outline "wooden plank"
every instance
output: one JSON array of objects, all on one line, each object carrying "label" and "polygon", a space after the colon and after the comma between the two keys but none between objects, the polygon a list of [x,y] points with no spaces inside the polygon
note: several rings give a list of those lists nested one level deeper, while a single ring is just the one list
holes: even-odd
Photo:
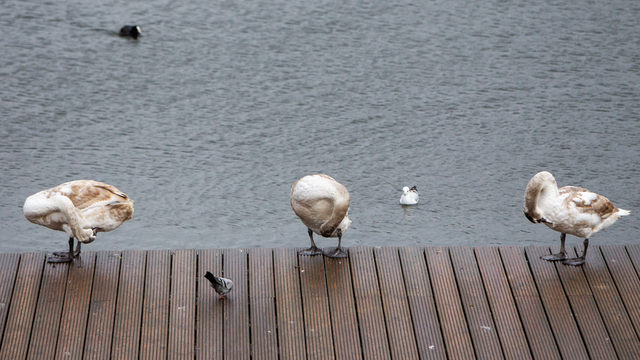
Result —
[{"label": "wooden plank", "polygon": [[517,309],[509,285],[499,252],[496,247],[476,247],[475,252],[476,258],[491,310],[494,318],[496,329],[504,354],[505,359],[532,359],[531,353]]},{"label": "wooden plank", "polygon": [[306,348],[304,330],[304,321],[303,317],[299,275],[300,271],[297,252],[300,249],[290,248],[279,248],[273,250],[274,262],[274,269],[275,291],[277,302],[276,310],[277,314],[279,348],[281,359],[286,359],[301,360],[306,359]]},{"label": "wooden plank", "polygon": [[355,360],[362,359],[362,352],[355,303],[353,288],[351,276],[350,262],[348,258],[334,258],[324,257],[325,265],[332,326],[336,359],[341,360]]},{"label": "wooden plank", "polygon": [[181,359],[193,359],[195,356],[195,320],[196,276],[197,254],[196,250],[175,250],[172,257],[171,284],[171,300],[169,314],[169,329],[168,360]]},{"label": "wooden plank", "polygon": [[550,254],[548,247],[527,247],[526,252],[528,261],[550,324],[563,359],[588,359],[588,354],[586,348],[579,331],[570,306],[559,278],[555,265],[551,262],[541,259],[540,256]]},{"label": "wooden plank", "polygon": [[381,292],[383,306],[388,334],[391,355],[393,359],[418,359],[418,352],[412,320],[403,279],[398,248],[392,247],[381,247],[375,249],[374,253],[375,257],[377,270]]},{"label": "wooden plank", "polygon": [[537,360],[560,360],[561,356],[539,295],[535,283],[522,247],[500,247],[500,253],[513,297],[519,311],[520,318],[525,331],[533,358]]},{"label": "wooden plank", "polygon": [[474,347],[476,351],[476,357],[479,359],[504,359],[503,353],[484,288],[473,249],[466,247],[452,247],[449,250],[462,302]]},{"label": "wooden plank", "polygon": [[222,250],[216,249],[198,250],[198,271],[197,284],[198,296],[197,300],[196,341],[196,351],[197,359],[216,360],[222,360],[224,355],[223,342],[223,327],[224,305],[225,300],[219,300],[219,296],[211,286],[209,281],[203,277],[208,270],[213,274],[219,276],[223,275],[222,268]]},{"label": "wooden plank", "polygon": [[[586,276],[594,297],[610,338],[607,342],[613,344],[618,359],[640,359],[640,342],[629,317],[615,283],[607,265],[604,260],[599,247],[595,246],[589,248],[585,263],[582,267]],[[622,250],[624,255],[624,247],[618,246]],[[582,253],[582,247],[579,251]]]},{"label": "wooden plank", "polygon": [[[0,354],[0,359],[24,359],[27,354],[30,336],[34,317],[43,270],[43,266],[45,259],[43,253],[21,254],[14,286],[13,294],[8,312]],[[7,277],[11,277],[10,273]]]},{"label": "wooden plank", "polygon": [[409,305],[413,319],[413,323],[416,340],[419,353],[421,359],[446,359],[446,351],[435,304],[435,300],[431,290],[431,283],[428,272],[423,249],[416,247],[401,247],[399,250],[403,274]]},{"label": "wooden plank", "polygon": [[146,251],[138,250],[128,250],[121,253],[121,260],[120,275],[117,299],[117,303],[114,326],[112,346],[112,359],[137,359],[139,351],[145,281],[146,255]]},{"label": "wooden plank", "polygon": [[111,344],[113,333],[113,328],[120,270],[120,253],[112,251],[101,251],[97,253],[93,288],[89,308],[89,316],[83,358],[86,359],[107,359],[111,357]]},{"label": "wooden plank", "polygon": [[0,254],[0,345],[2,342],[6,323],[9,311],[16,278],[18,271],[18,267],[20,260],[20,254],[16,253],[11,254],[9,253]]},{"label": "wooden plank", "polygon": [[[640,295],[640,284],[638,280],[638,274],[640,274],[640,244],[625,245],[628,258],[621,256],[616,257],[617,263],[607,259],[607,262],[613,274],[623,299],[628,313],[634,325],[636,333],[640,335]],[[601,249],[605,249],[609,252],[607,247],[601,247]]]},{"label": "wooden plank", "polygon": [[[591,357],[597,359],[616,359],[616,355],[597,305],[583,271],[583,266],[578,267],[565,265],[560,262],[555,262],[556,267],[560,276],[564,289],[588,351]],[[567,247],[567,256],[572,257],[577,256],[571,247]],[[560,246],[553,246],[551,252],[556,253],[560,251]]]},{"label": "wooden plank", "polygon": [[96,259],[96,253],[92,251],[83,251],[74,261],[69,268],[68,280],[65,292],[65,296],[55,357],[57,359],[82,359],[91,297]]},{"label": "wooden plank", "polygon": [[432,284],[432,288],[442,327],[445,345],[449,359],[475,359],[475,355],[470,333],[467,324],[450,259],[449,252],[446,247],[429,247],[425,249],[425,254]]},{"label": "wooden plank", "polygon": [[249,256],[249,291],[251,322],[251,349],[252,359],[277,359],[278,355],[276,314],[275,305],[274,272],[272,249],[262,248],[253,248],[248,250]]},{"label": "wooden plank", "polygon": [[333,337],[330,318],[328,294],[326,280],[323,256],[307,256],[299,255],[302,300],[305,328],[307,357],[311,359],[334,359]]},{"label": "wooden plank", "polygon": [[143,307],[142,324],[140,347],[140,359],[145,360],[159,360],[168,358],[167,357],[170,292],[171,258],[171,251],[167,250],[153,250],[147,252],[146,273],[146,277]]},{"label": "wooden plank", "polygon": [[31,337],[27,359],[39,360],[42,359],[52,359],[55,355],[56,345],[58,337],[60,322],[64,301],[69,267],[70,263],[45,263],[43,276],[39,294],[33,327],[31,331]]},{"label": "wooden plank", "polygon": [[243,249],[225,249],[223,253],[223,271],[224,277],[231,279],[234,283],[234,289],[228,294],[224,304],[224,345],[225,359],[248,359],[250,355],[250,340],[249,327],[250,329],[247,267],[247,252]]},{"label": "wooden plank", "polygon": [[372,248],[366,247],[351,247],[349,250],[349,256],[352,272],[352,276],[361,336],[364,359],[391,359],[381,296]]}]

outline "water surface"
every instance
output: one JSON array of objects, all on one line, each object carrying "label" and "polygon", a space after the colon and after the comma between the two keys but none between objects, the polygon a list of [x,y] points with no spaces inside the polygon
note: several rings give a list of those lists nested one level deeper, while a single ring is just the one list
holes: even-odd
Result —
[{"label": "water surface", "polygon": [[[538,171],[549,170],[561,185],[579,185],[604,195],[632,214],[591,239],[593,245],[638,243],[639,238],[640,78],[640,5],[634,1],[379,1],[160,1],[107,3],[96,1],[67,0],[54,2],[6,1],[0,9],[0,159],[3,169],[0,175],[0,252],[50,251],[66,247],[66,235],[29,223],[21,213],[25,198],[33,193],[74,179],[92,179],[113,184],[135,200],[135,218],[112,233],[101,234],[86,250],[99,250],[308,246],[306,227],[295,217],[288,202],[292,182],[307,174],[321,172],[331,175],[350,190],[352,226],[343,238],[346,246],[464,245],[558,245],[559,235],[543,226],[529,223],[522,214],[523,193],[528,180]],[[398,203],[403,185],[420,189],[420,205],[402,208]],[[121,39],[116,32],[124,24],[139,24],[144,35],[137,40]],[[318,241],[323,247],[336,243],[327,239]],[[569,236],[569,245],[582,240]]]}]

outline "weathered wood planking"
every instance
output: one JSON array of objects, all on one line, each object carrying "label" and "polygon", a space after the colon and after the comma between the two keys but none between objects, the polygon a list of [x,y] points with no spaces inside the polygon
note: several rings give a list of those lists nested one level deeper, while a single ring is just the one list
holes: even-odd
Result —
[{"label": "weathered wood planking", "polygon": [[[540,256],[559,249],[542,247],[401,247],[356,247],[348,249],[348,259],[298,256],[297,249],[232,249],[83,252],[72,264],[47,264],[44,254],[0,254],[0,359],[12,359],[362,359],[640,359],[640,245],[591,246],[584,267],[573,267],[541,260]],[[232,279],[236,285],[226,299],[220,299],[204,277],[206,271]],[[567,248],[571,256],[583,248]]]}]

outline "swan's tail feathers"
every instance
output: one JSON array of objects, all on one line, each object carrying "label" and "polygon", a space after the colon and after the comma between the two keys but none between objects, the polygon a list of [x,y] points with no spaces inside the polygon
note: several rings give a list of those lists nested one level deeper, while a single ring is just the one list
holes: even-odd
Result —
[{"label": "swan's tail feathers", "polygon": [[622,209],[618,209],[618,211],[620,215],[621,216],[625,216],[630,215],[630,211]]}]

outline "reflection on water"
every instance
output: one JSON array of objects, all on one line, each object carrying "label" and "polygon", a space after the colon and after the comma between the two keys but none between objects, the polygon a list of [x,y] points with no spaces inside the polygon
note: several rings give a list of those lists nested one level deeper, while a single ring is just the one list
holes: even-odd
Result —
[{"label": "reflection on water", "polygon": [[[542,169],[552,172],[560,185],[579,185],[602,194],[633,214],[593,237],[593,244],[638,242],[640,227],[634,217],[640,207],[639,175],[640,49],[638,42],[640,7],[633,2],[612,0],[587,3],[550,2],[538,4],[479,1],[367,2],[194,2],[103,3],[75,1],[40,3],[18,2],[5,4],[0,10],[1,125],[0,155],[2,162],[0,251],[38,251],[64,248],[66,236],[29,223],[22,215],[22,204],[28,195],[70,180],[88,178],[113,184],[135,200],[135,218],[112,233],[100,234],[89,250],[306,246],[309,237],[289,206],[290,185],[305,174],[325,172],[350,189],[352,226],[344,238],[344,246],[417,245],[558,245],[559,234],[528,222],[522,214],[523,191],[531,176]],[[410,183],[420,188],[421,204],[408,210],[397,203],[403,186]],[[119,38],[116,31],[129,22],[141,25],[143,35],[137,40]],[[319,246],[333,246],[333,240],[319,239]],[[582,242],[569,236],[569,245]]]}]

